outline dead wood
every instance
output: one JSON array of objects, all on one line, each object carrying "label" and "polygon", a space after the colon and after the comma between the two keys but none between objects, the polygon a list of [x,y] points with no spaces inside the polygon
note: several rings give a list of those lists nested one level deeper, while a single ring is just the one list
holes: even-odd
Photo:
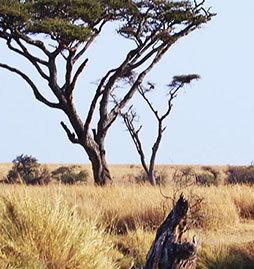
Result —
[{"label": "dead wood", "polygon": [[196,236],[194,236],[192,242],[185,240],[183,243],[181,239],[183,232],[186,231],[187,219],[188,203],[185,199],[182,193],[179,199],[174,207],[166,219],[158,229],[157,232],[156,237],[147,255],[146,259],[146,263],[143,269],[192,269],[196,268],[197,254],[197,245]]}]

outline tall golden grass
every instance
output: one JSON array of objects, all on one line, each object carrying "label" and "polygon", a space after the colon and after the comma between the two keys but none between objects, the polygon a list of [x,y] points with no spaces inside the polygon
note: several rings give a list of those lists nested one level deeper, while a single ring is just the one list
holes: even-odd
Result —
[{"label": "tall golden grass", "polygon": [[79,215],[75,207],[70,206],[58,194],[50,199],[44,195],[40,195],[39,189],[34,196],[28,189],[23,187],[19,188],[15,187],[15,192],[7,193],[1,195],[0,204],[0,264],[1,268],[48,268],[61,269],[86,268],[90,269],[102,268],[118,268],[113,261],[113,244],[108,236],[105,232],[105,228],[98,223],[98,214],[95,214],[93,219],[85,219]]},{"label": "tall golden grass", "polygon": [[146,255],[155,236],[156,230],[172,208],[173,204],[172,197],[182,191],[191,203],[195,197],[203,197],[199,213],[199,223],[186,234],[187,237],[197,233],[200,246],[198,268],[254,268],[254,195],[252,187],[239,185],[203,187],[194,186],[180,190],[176,194],[176,188],[171,184],[161,187],[153,187],[149,185],[127,184],[121,184],[104,187],[97,187],[93,185],[75,185],[71,186],[52,184],[45,186],[0,185],[0,268],[85,268],[142,268],[144,264]]}]

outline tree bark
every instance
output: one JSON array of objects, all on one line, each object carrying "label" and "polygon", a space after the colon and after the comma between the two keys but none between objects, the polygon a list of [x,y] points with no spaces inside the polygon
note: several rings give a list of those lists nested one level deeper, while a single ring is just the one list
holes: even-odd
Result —
[{"label": "tree bark", "polygon": [[185,241],[182,243],[181,239],[182,235],[185,230],[187,223],[187,219],[188,203],[185,199],[183,195],[181,195],[175,206],[170,213],[166,219],[162,224],[157,231],[156,237],[147,255],[146,259],[146,263],[144,269],[196,269],[197,253],[197,245],[196,236],[193,237],[193,242]]},{"label": "tree bark", "polygon": [[152,186],[156,186],[156,180],[154,172],[154,169],[150,170],[152,169],[149,169],[148,175],[147,173],[148,179],[149,181]]},{"label": "tree bark", "polygon": [[92,167],[94,179],[95,184],[102,186],[112,182],[112,180],[108,167],[105,156],[105,150],[100,150],[98,144],[91,138],[90,137],[91,140],[89,144],[83,145],[83,146],[87,153],[92,164]]},{"label": "tree bark", "polygon": [[94,178],[94,182],[98,185],[102,186],[108,184],[108,183],[112,183],[112,179],[108,168],[107,163],[102,161],[103,156],[96,156],[93,160],[91,159],[93,174]]},{"label": "tree bark", "polygon": [[105,155],[106,155],[104,147],[104,142],[105,136],[99,139],[94,138],[89,134],[85,128],[83,123],[79,117],[71,101],[65,108],[64,110],[69,119],[70,122],[76,133],[71,133],[67,126],[62,122],[61,123],[67,134],[70,141],[77,144],[81,145],[87,153],[92,165],[93,176],[95,184],[102,186],[112,182],[112,181],[106,160]]}]

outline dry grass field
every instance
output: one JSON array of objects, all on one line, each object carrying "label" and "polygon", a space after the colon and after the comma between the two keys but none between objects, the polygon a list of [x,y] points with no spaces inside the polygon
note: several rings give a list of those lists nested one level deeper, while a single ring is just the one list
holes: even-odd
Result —
[{"label": "dry grass field", "polygon": [[[121,164],[110,164],[109,166],[112,178],[115,183],[133,183],[133,177],[137,175],[142,169],[141,165],[135,164],[119,165]],[[180,169],[189,167],[193,169],[197,172],[201,172],[202,165],[157,165],[156,170],[167,174],[168,178],[171,178],[175,171]],[[0,163],[0,179],[6,176],[8,172],[12,168],[12,163]],[[93,184],[92,175],[92,169],[90,164],[74,164],[80,166],[80,169],[84,169],[88,171],[89,175],[89,182]],[[61,166],[67,166],[71,164],[41,164],[47,167],[49,171],[53,171]],[[225,178],[225,173],[227,166],[211,166],[219,171],[222,177]]]},{"label": "dry grass field", "polygon": [[[92,184],[74,185],[50,184],[46,186],[0,185],[0,268],[27,268],[42,269],[78,268],[82,269],[119,268],[143,268],[145,257],[154,238],[157,228],[172,208],[172,198],[183,192],[191,204],[198,197],[202,197],[202,202],[198,212],[192,215],[190,211],[190,218],[198,221],[186,234],[187,239],[197,233],[199,245],[198,259],[198,269],[211,268],[215,269],[254,268],[254,196],[253,187],[244,185],[223,185],[207,187],[193,186],[179,188],[171,182],[161,187],[152,187],[146,184],[141,185],[131,183],[134,175],[140,171],[140,165],[112,165],[111,170],[116,184],[105,187],[97,187]],[[0,164],[1,175],[6,175],[12,164]],[[172,176],[175,167],[169,166],[157,167]],[[49,169],[53,170],[62,165],[48,165]],[[222,173],[225,167],[217,167]],[[90,169],[87,165],[81,168]]]}]

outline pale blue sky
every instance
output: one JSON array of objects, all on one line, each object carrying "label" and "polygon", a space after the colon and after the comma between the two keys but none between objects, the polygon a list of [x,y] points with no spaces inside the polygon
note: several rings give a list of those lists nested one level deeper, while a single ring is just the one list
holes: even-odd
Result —
[{"label": "pale blue sky", "polygon": [[[160,89],[153,102],[160,108],[165,104],[166,100],[165,96],[166,86],[174,75],[196,73],[200,75],[201,79],[184,88],[174,101],[174,105],[171,115],[165,122],[167,126],[157,158],[157,164],[250,164],[254,159],[254,89],[253,85],[254,71],[254,45],[253,20],[254,0],[223,0],[207,1],[205,5],[212,6],[212,11],[218,14],[209,23],[176,43],[149,76]],[[35,156],[40,162],[55,163],[89,163],[85,152],[80,146],[71,144],[60,124],[61,119],[67,122],[63,113],[47,107],[43,104],[35,100],[29,86],[16,75],[0,68],[0,124],[1,128],[0,139],[0,162],[10,162],[18,155],[23,153]],[[130,44],[125,45],[114,33],[110,34],[108,28],[106,36],[99,38],[90,52],[90,62],[81,79],[75,93],[75,100],[78,110],[83,118],[86,114],[86,108],[94,86],[90,83],[98,79],[110,68],[117,66]],[[119,119],[109,133],[106,141],[107,159],[109,163],[139,163],[139,157],[136,152],[133,144],[121,121]],[[149,157],[156,130],[152,119],[149,115],[143,100],[135,99],[144,127],[141,131],[147,156]],[[0,62],[16,65],[36,80],[36,75],[25,61],[11,54],[1,41],[0,46]],[[46,84],[39,84],[46,89]]]}]

